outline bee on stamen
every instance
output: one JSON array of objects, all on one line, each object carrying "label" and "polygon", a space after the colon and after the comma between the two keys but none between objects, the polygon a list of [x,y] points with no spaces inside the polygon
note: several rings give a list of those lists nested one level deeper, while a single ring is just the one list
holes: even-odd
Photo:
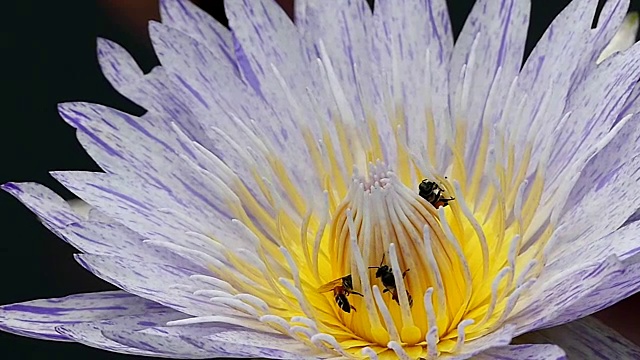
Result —
[{"label": "bee on stamen", "polygon": [[357,292],[353,289],[352,277],[350,274],[332,281],[321,286],[317,290],[318,292],[323,293],[333,291],[335,301],[339,308],[346,313],[350,313],[352,309],[356,313],[356,307],[349,303],[348,296],[352,294],[363,296],[362,294]]},{"label": "bee on stamen", "polygon": [[436,182],[425,179],[419,184],[419,196],[423,198],[430,203],[437,209],[441,207],[447,207],[449,201],[455,200],[455,198],[446,198],[444,195],[445,190],[439,185]]},{"label": "bee on stamen", "polygon": [[[384,254],[382,260],[379,266],[370,266],[369,269],[376,269],[376,278],[380,278],[382,283],[385,288],[382,293],[390,292],[392,295],[392,300],[399,304],[399,300],[394,275],[390,266],[384,264]],[[406,291],[410,308],[413,304],[413,300],[408,290]],[[403,280],[407,273],[411,269],[406,269],[402,274]]]}]

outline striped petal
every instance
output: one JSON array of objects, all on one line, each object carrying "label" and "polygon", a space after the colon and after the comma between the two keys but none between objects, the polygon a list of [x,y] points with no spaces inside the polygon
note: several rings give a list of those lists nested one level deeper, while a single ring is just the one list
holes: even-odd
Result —
[{"label": "striped petal", "polygon": [[154,352],[124,345],[116,342],[104,336],[103,331],[114,329],[126,329],[136,331],[144,330],[149,327],[161,326],[170,321],[177,320],[183,318],[184,314],[166,308],[157,312],[149,312],[139,315],[125,316],[121,316],[105,320],[92,321],[61,325],[56,328],[57,332],[67,337],[71,340],[92,347],[118,353],[134,355],[164,357],[162,353]]},{"label": "striped petal", "polygon": [[594,317],[588,317],[565,325],[537,331],[524,335],[515,340],[518,343],[531,343],[535,344],[552,343],[556,344],[562,348],[567,354],[570,359],[592,359],[596,360],[623,359],[635,359],[640,358],[640,347],[627,340],[613,329],[605,325]]},{"label": "striped petal", "polygon": [[478,357],[478,360],[548,360],[565,360],[567,359],[565,351],[561,348],[559,346],[547,344],[540,344],[536,345],[513,345],[492,349]]},{"label": "striped petal", "polygon": [[8,305],[0,306],[0,328],[4,331],[16,334],[40,339],[62,341],[74,341],[67,336],[56,331],[57,326],[80,323],[113,318],[121,316],[152,313],[165,310],[167,308],[159,304],[122,291],[111,291],[109,292],[79,294],[60,298],[37,300]]}]

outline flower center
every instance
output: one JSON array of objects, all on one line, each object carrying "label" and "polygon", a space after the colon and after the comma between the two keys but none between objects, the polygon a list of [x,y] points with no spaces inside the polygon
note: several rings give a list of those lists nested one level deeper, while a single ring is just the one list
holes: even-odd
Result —
[{"label": "flower center", "polygon": [[[554,231],[549,212],[542,221],[536,218],[542,191],[542,171],[527,175],[528,151],[518,166],[514,164],[513,148],[499,149],[509,157],[496,162],[496,149],[488,150],[487,129],[480,139],[477,158],[480,162],[471,173],[464,164],[455,162],[449,167],[451,179],[438,174],[427,162],[420,164],[399,139],[398,154],[405,154],[406,164],[394,172],[382,162],[370,163],[367,175],[354,174],[340,203],[331,212],[330,231],[323,236],[320,247],[326,251],[329,262],[318,271],[320,275],[319,292],[326,294],[326,301],[334,304],[336,316],[355,336],[384,348],[399,347],[413,357],[456,352],[465,342],[482,336],[499,328],[513,310],[520,296],[532,283],[544,264],[544,249]],[[451,146],[452,158],[461,158],[463,149]],[[329,292],[330,284],[337,286],[337,291]],[[381,349],[375,346],[370,348],[378,353]],[[363,152],[374,153],[376,149]]]},{"label": "flower center", "polygon": [[[442,353],[457,353],[466,342],[501,329],[510,314],[528,305],[522,296],[542,270],[559,212],[555,204],[563,204],[575,179],[544,184],[547,152],[532,160],[532,139],[502,134],[499,126],[480,125],[470,131],[463,120],[437,122],[429,111],[425,117],[424,134],[406,131],[401,106],[387,108],[388,121],[375,121],[371,115],[357,121],[342,101],[336,101],[340,115],[327,122],[321,114],[311,128],[301,128],[311,164],[304,164],[324,190],[323,197],[303,193],[299,182],[276,155],[270,144],[252,135],[256,146],[240,152],[253,167],[250,178],[240,179],[219,158],[200,147],[204,161],[212,163],[221,175],[217,185],[228,190],[226,200],[238,232],[231,234],[191,234],[199,240],[212,239],[217,246],[209,262],[214,276],[207,280],[216,287],[214,300],[239,312],[232,322],[288,334],[321,353],[357,357],[393,353],[400,358],[432,358]],[[331,89],[338,89],[334,76],[327,76]],[[328,73],[332,71],[328,61],[322,56]],[[503,115],[516,110],[507,105]],[[518,137],[518,146],[507,141]],[[555,141],[554,135],[543,141]]]}]

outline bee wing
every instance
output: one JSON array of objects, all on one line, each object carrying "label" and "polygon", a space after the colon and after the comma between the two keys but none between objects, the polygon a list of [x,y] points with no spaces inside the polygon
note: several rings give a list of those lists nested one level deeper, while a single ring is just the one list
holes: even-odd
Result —
[{"label": "bee wing", "polygon": [[342,285],[342,279],[340,278],[335,280],[334,280],[319,287],[317,289],[318,292],[323,293],[331,291],[336,287]]}]

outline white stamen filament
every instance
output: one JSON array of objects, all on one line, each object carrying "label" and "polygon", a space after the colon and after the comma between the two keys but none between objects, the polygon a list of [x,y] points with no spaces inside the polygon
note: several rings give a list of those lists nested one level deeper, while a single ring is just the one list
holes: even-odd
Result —
[{"label": "white stamen filament", "polygon": [[395,352],[398,357],[398,359],[405,360],[411,360],[411,358],[404,349],[401,344],[396,341],[390,341],[387,346]]},{"label": "white stamen filament", "polygon": [[[442,275],[436,261],[433,251],[431,241],[431,236],[429,227],[426,224],[423,229],[423,243],[425,251],[427,263],[429,264],[428,271],[433,275],[435,282],[435,291],[436,301],[438,305],[439,317],[443,317],[446,312],[447,307],[446,304],[446,295]],[[430,327],[434,325],[434,323],[430,323]],[[432,306],[430,300],[429,304]]]},{"label": "white stamen filament", "polygon": [[439,330],[437,326],[430,327],[426,336],[427,347],[427,351],[428,359],[435,359],[438,355],[438,351],[437,344],[439,340],[438,336]]},{"label": "white stamen filament", "polygon": [[369,319],[369,321],[373,328],[382,328],[379,317],[377,315],[373,296],[370,283],[369,284],[368,268],[365,264],[359,249],[357,242],[357,231],[355,227],[351,211],[348,208],[346,212],[349,231],[350,244],[352,253],[353,260],[354,260],[360,277],[361,287],[364,297],[366,309]]},{"label": "white stamen filament", "polygon": [[395,242],[389,245],[389,258],[391,265],[391,269],[396,280],[395,283],[397,290],[397,294],[400,305],[403,325],[403,328],[415,327],[409,303],[403,275],[403,270],[401,270],[397,255]]},{"label": "white stamen filament", "polygon": [[506,267],[501,270],[496,276],[492,283],[491,290],[491,299],[487,310],[484,316],[478,324],[476,324],[476,327],[479,328],[485,324],[492,316],[496,306],[498,299],[498,290],[501,282],[508,274],[512,272],[512,268]]},{"label": "white stamen filament", "polygon": [[393,319],[391,315],[379,289],[377,285],[374,285],[372,288],[374,296],[378,309],[385,324],[386,329],[389,334],[390,339],[393,341],[400,341],[400,336],[396,327]]},{"label": "white stamen filament", "polygon": [[453,351],[454,353],[460,351],[465,341],[465,335],[466,337],[465,330],[466,328],[474,323],[474,320],[470,319],[467,319],[460,322],[457,327],[458,336],[457,339],[456,344]]},{"label": "white stamen filament", "polygon": [[365,356],[368,356],[370,360],[378,360],[378,356],[374,350],[369,347],[366,347],[361,350],[361,354]]}]

